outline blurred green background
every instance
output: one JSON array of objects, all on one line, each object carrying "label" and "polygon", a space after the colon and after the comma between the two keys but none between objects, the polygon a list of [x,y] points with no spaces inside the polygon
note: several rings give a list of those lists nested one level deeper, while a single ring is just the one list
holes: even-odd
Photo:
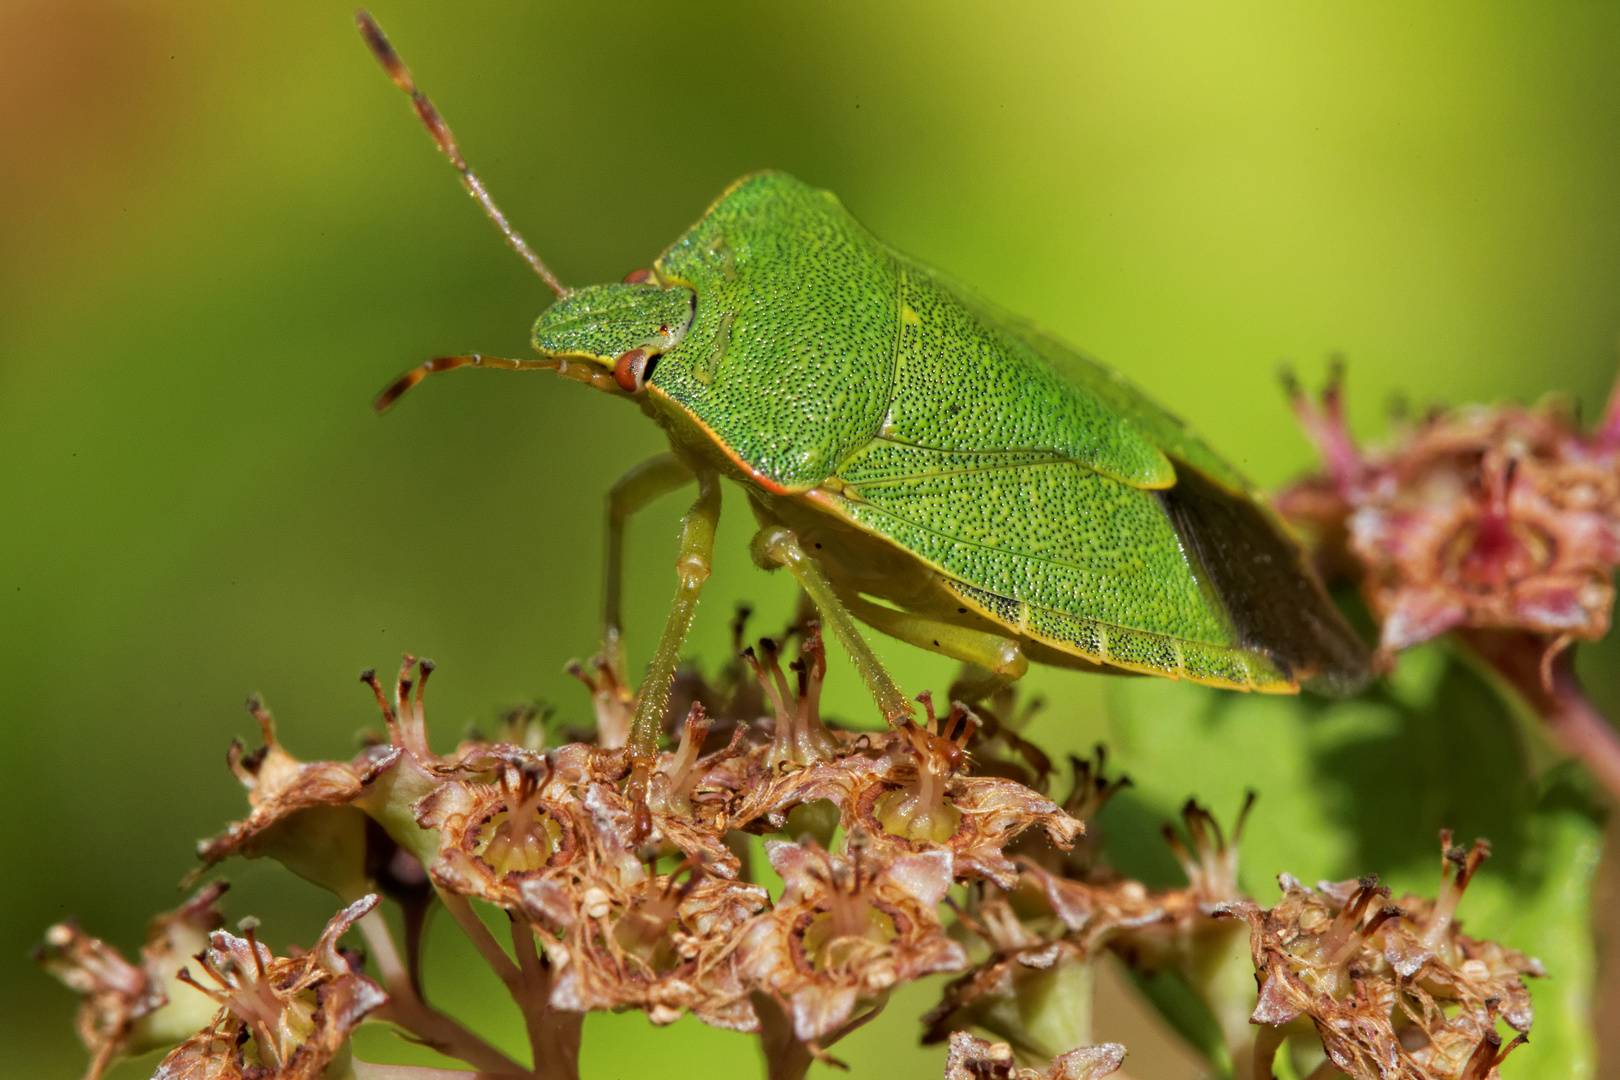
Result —
[{"label": "blurred green background", "polygon": [[[213,833],[244,804],[222,761],[231,735],[253,733],[241,699],[263,691],[292,750],[306,757],[347,755],[375,712],[355,673],[411,650],[437,660],[429,720],[443,743],[513,702],[540,697],[583,719],[589,702],[561,667],[595,649],[600,495],[620,472],[659,449],[659,434],[630,407],[544,375],[465,374],[432,381],[381,420],[368,401],[393,375],[428,356],[471,349],[518,356],[547,293],[486,223],[354,33],[347,3],[0,0],[0,836],[0,1037],[8,1075],[72,1075],[81,1065],[67,993],[29,966],[24,953],[48,922],[67,916],[130,949],[150,914],[173,905],[196,838]],[[1374,436],[1393,393],[1423,404],[1571,392],[1594,415],[1615,372],[1620,287],[1620,7],[1593,3],[873,3],[377,3],[373,9],[509,215],[567,283],[607,282],[648,263],[738,174],[773,166],[834,190],[873,231],[1124,369],[1270,486],[1311,464],[1274,379],[1285,357],[1316,382],[1329,352],[1348,354],[1353,426]],[[589,1077],[644,1075],[652,1046],[667,1078],[753,1068],[751,1044],[688,1022],[656,1035],[636,1016],[591,1018],[583,1065]],[[694,636],[695,653],[717,664],[734,602],[754,600],[766,631],[787,617],[792,589],[748,564],[746,506],[729,493],[719,559]],[[273,942],[311,942],[334,902],[269,865],[233,865],[230,914],[259,913]],[[676,496],[639,521],[631,543],[630,647],[644,661],[671,590]],[[1030,680],[1054,702],[1032,733],[1059,751],[1115,734],[1104,680],[1042,670]],[[925,987],[839,1050],[863,1074],[937,1075],[942,1055],[911,1046]],[[488,982],[466,989],[461,1012],[503,1040],[519,1036]],[[944,689],[948,664],[880,642],[907,687]],[[434,936],[429,982],[450,989],[463,964],[447,919]],[[1613,715],[1620,693],[1607,645],[1582,661]],[[835,671],[829,712],[866,717],[859,683]],[[1240,724],[1225,735],[1238,756],[1251,736]]]}]

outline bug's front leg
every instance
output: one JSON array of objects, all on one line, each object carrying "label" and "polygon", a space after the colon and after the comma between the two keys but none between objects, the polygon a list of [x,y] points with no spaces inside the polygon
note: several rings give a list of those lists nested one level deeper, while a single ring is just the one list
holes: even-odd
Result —
[{"label": "bug's front leg", "polygon": [[693,481],[694,473],[673,454],[668,452],[652,457],[632,468],[613,485],[606,498],[605,557],[602,642],[603,658],[622,686],[625,682],[626,666],[622,642],[623,549],[626,525],[629,518],[660,497]]},{"label": "bug's front leg", "polygon": [[849,609],[836,592],[820,566],[803,549],[793,531],[782,525],[769,525],[759,531],[751,544],[755,561],[763,568],[785,567],[793,574],[821,614],[824,624],[845,648],[889,723],[898,724],[913,715],[913,704],[900,689],[862,636]]},{"label": "bug's front leg", "polygon": [[696,473],[700,494],[683,520],[676,566],[678,579],[677,593],[656,652],[638,694],[629,743],[633,771],[629,794],[638,805],[644,805],[646,784],[656,760],[663,717],[679,655],[694,616],[701,588],[709,575],[715,534],[721,507],[719,475],[711,470]]}]

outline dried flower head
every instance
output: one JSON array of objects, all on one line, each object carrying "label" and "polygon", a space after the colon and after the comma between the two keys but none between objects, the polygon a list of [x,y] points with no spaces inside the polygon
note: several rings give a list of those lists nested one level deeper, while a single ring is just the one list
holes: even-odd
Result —
[{"label": "dried flower head", "polygon": [[[760,1028],[740,967],[736,947],[740,930],[769,903],[763,887],[704,875],[690,861],[675,873],[589,889],[576,909],[570,913],[562,939],[543,939],[546,953],[558,972],[550,1000],[551,1008],[569,1011],[642,1008],[654,1024],[669,1024],[688,1011],[712,1026],[750,1032]],[[678,878],[686,870],[692,871],[684,882]]]},{"label": "dried flower head", "polygon": [[[349,763],[299,762],[279,746],[270,714],[255,703],[266,746],[229,755],[253,805],[249,817],[203,848],[205,859],[266,854],[355,901],[331,923],[312,954],[276,959],[245,922],[242,937],[217,931],[209,892],[159,926],[139,968],[68,926],[53,928],[42,960],[88,997],[80,1018],[96,1077],[117,1054],[174,1045],[158,1074],[163,1079],[313,1077],[344,1070],[350,1032],[369,1015],[490,1075],[576,1076],[583,1015],[592,1010],[640,1009],[657,1025],[689,1013],[714,1026],[758,1034],[773,1078],[795,1080],[838,1039],[879,1013],[893,989],[933,973],[962,972],[927,1019],[928,1041],[952,1040],[950,1077],[1099,1078],[1119,1068],[1121,1047],[1088,1047],[1096,961],[1107,949],[1142,971],[1172,970],[1215,1011],[1232,1061],[1244,1074],[1270,1060],[1249,1019],[1271,1034],[1316,1022],[1332,1060],[1360,1076],[1486,1079],[1508,1051],[1490,1029],[1499,1019],[1523,1031],[1532,1016],[1521,978],[1541,970],[1516,952],[1457,933],[1453,910],[1486,850],[1446,850],[1440,897],[1389,904],[1374,882],[1304,889],[1288,878],[1283,903],[1264,913],[1239,892],[1236,856],[1250,797],[1229,837],[1196,802],[1183,809],[1187,840],[1165,833],[1189,880],[1185,888],[1154,892],[1100,864],[1095,846],[1073,850],[1083,825],[1124,782],[1106,778],[1103,755],[1075,764],[1075,789],[1061,806],[1019,780],[1044,783],[1052,763],[1018,735],[1011,696],[997,697],[986,722],[958,702],[941,719],[924,693],[926,719],[875,732],[838,731],[819,715],[825,664],[819,633],[809,624],[792,664],[768,641],[741,658],[729,694],[690,684],[676,746],[633,774],[627,749],[577,742],[549,749],[527,710],[494,741],[474,737],[443,756],[429,747],[422,688],[433,666],[406,657],[391,695],[367,672],[390,736]],[[522,1010],[534,1065],[529,1070],[422,1000],[415,959],[427,906],[441,900]],[[766,855],[786,885],[779,902],[750,880],[738,831],[790,830],[801,842],[766,841]],[[336,949],[337,938],[358,921],[387,992]],[[380,892],[402,903],[407,932],[404,962],[375,907]],[[472,907],[474,897],[505,909],[515,947],[508,953]],[[611,704],[625,698],[605,665],[593,687]],[[939,910],[953,884],[966,886],[948,931]],[[997,1045],[960,1034],[973,1025],[1008,1041]],[[1232,947],[1253,928],[1254,964]],[[1253,1009],[1256,967],[1267,992]]]},{"label": "dried flower head", "polygon": [[[1055,1058],[1064,1048],[1090,1039],[1090,1007],[1094,982],[1093,956],[1084,942],[1065,936],[1051,937],[1051,920],[1023,920],[1005,892],[985,881],[970,890],[970,910],[957,911],[957,920],[990,947],[989,955],[968,972],[946,985],[940,1003],[924,1017],[924,1044],[941,1043],[966,1027],[979,1027],[1007,1040],[1026,1060],[1043,1061]],[[1063,936],[1061,924],[1054,931]]]},{"label": "dried flower head", "polygon": [[803,766],[830,760],[840,753],[839,740],[821,723],[820,700],[826,672],[825,652],[818,625],[813,623],[807,630],[801,645],[801,656],[789,666],[795,677],[791,685],[780,662],[778,645],[770,638],[761,639],[758,652],[751,647],[742,653],[775,713],[774,736],[764,759],[765,765],[773,768],[783,764]]},{"label": "dried flower head", "polygon": [[[1253,963],[1262,985],[1252,1022],[1275,1029],[1305,1016],[1312,1022],[1333,1065],[1350,1076],[1397,1080],[1485,1080],[1528,1029],[1533,1016],[1523,978],[1543,974],[1540,963],[1499,945],[1470,938],[1458,932],[1452,915],[1465,887],[1489,849],[1480,841],[1469,853],[1452,848],[1449,833],[1442,834],[1444,876],[1439,897],[1432,903],[1407,896],[1396,906],[1374,877],[1307,888],[1286,874],[1279,879],[1284,895],[1269,912],[1246,900],[1224,905],[1223,910],[1250,922]],[[1500,1019],[1522,1034],[1504,1049],[1495,1033]]]},{"label": "dried flower head", "polygon": [[448,780],[421,798],[414,806],[418,826],[438,832],[438,855],[427,867],[435,882],[461,896],[478,898],[505,908],[518,908],[520,884],[570,860],[578,844],[576,823],[582,815],[565,789],[547,787],[553,770],[545,757],[512,752],[495,770],[494,780]]},{"label": "dried flower head", "polygon": [[[1107,868],[1087,865],[1071,870],[1062,859],[1021,857],[1017,889],[1006,894],[987,885],[970,892],[970,910],[958,912],[958,920],[989,946],[991,952],[972,971],[948,985],[941,1004],[927,1016],[925,1041],[941,1041],[955,1028],[974,1025],[1007,1040],[1029,1061],[1051,1059],[1061,1048],[1090,1040],[1089,1007],[1095,979],[1094,964],[1106,948],[1142,972],[1173,970],[1200,996],[1219,996],[1227,991],[1223,962],[1232,953],[1233,937],[1243,929],[1213,916],[1214,904],[1242,897],[1236,886],[1237,848],[1252,796],[1238,819],[1230,844],[1208,811],[1190,800],[1182,813],[1193,845],[1191,850],[1167,827],[1165,835],[1189,876],[1189,887],[1156,892]],[[1097,768],[1076,769],[1077,790],[1069,801],[1078,806],[1119,788],[1102,778],[1100,754]],[[1247,1003],[1238,1015],[1216,1010],[1231,1042],[1247,1043]],[[1049,1001],[1064,1001],[1062,1007],[1045,1007]]]},{"label": "dried flower head", "polygon": [[1009,1044],[988,1042],[964,1031],[951,1034],[945,1074],[946,1080],[1096,1080],[1113,1074],[1121,1067],[1126,1050],[1123,1045],[1112,1043],[1077,1048],[1058,1055],[1047,1070],[1018,1067]]},{"label": "dried flower head", "polygon": [[609,660],[599,657],[592,661],[590,669],[576,661],[568,664],[567,671],[585,685],[591,695],[596,721],[596,745],[608,749],[620,748],[628,744],[634,705],[634,695]]},{"label": "dried flower head", "polygon": [[1293,405],[1324,459],[1326,474],[1300,482],[1278,498],[1278,509],[1326,539],[1342,543],[1358,569],[1365,597],[1381,624],[1380,653],[1384,657],[1457,627],[1530,630],[1557,643],[1597,639],[1607,631],[1613,602],[1612,573],[1620,558],[1620,393],[1596,432],[1582,433],[1566,409],[1551,401],[1531,410],[1516,405],[1437,412],[1406,432],[1393,448],[1366,453],[1355,445],[1343,421],[1342,371],[1336,369],[1318,407],[1292,386]]},{"label": "dried flower head", "polygon": [[181,977],[216,1003],[219,1010],[212,1023],[174,1049],[159,1065],[153,1080],[195,1080],[221,1078],[248,1080],[317,1080],[344,1051],[350,1035],[366,1015],[388,1003],[388,995],[370,979],[358,973],[337,949],[338,938],[379,902],[374,893],[350,905],[331,920],[311,952],[291,958],[278,958],[256,940],[254,920],[243,920],[244,938],[217,930],[197,958],[202,974]]},{"label": "dried flower head", "polygon": [[963,704],[955,702],[942,722],[936,718],[930,696],[922,694],[927,721],[921,726],[907,720],[888,738],[884,772],[855,797],[847,827],[867,830],[875,851],[910,852],[944,849],[953,856],[953,875],[959,878],[987,877],[1007,889],[1017,885],[1017,869],[1002,850],[1028,828],[1040,827],[1050,844],[1067,850],[1085,827],[1056,804],[1015,781],[997,776],[966,775],[968,740],[979,723]]},{"label": "dried flower head", "polygon": [[208,942],[208,934],[223,923],[214,905],[227,886],[215,882],[203,888],[184,905],[151,921],[139,967],[129,963],[113,948],[69,922],[50,927],[33,959],[83,998],[77,1018],[79,1036],[92,1056],[85,1080],[96,1080],[116,1059],[175,1044],[207,1021],[216,1006],[177,976]]},{"label": "dried flower head", "polygon": [[952,882],[950,854],[939,849],[880,860],[864,853],[862,843],[852,842],[848,856],[834,856],[817,847],[768,840],[765,847],[772,866],[785,882],[785,892],[776,906],[751,922],[740,945],[745,976],[789,1010],[795,1035],[801,1042],[826,1045],[837,1038],[860,1006],[879,1006],[892,988],[935,972],[961,970],[969,961],[962,946],[945,935],[936,910]]},{"label": "dried flower head", "polygon": [[[881,773],[885,735],[830,730],[820,716],[821,688],[827,666],[818,624],[810,622],[801,636],[801,656],[784,670],[778,645],[769,638],[740,654],[754,677],[752,684],[772,713],[752,725],[739,720],[729,752],[705,773],[711,792],[728,795],[726,815],[715,824],[754,831],[790,829],[809,832],[824,844],[860,791]],[[753,699],[738,693],[734,697],[732,709]]]}]

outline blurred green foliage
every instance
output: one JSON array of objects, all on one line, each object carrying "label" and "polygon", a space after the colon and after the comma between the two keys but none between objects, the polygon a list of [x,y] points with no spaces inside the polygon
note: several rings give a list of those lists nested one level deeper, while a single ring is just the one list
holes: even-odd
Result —
[{"label": "blurred green foliage", "polygon": [[[10,0],[0,5],[0,651],[0,891],[0,1043],[17,1075],[68,1075],[79,1066],[67,995],[23,959],[44,925],[69,914],[128,948],[191,865],[189,845],[241,810],[221,756],[232,734],[252,731],[240,700],[262,690],[294,752],[343,756],[374,711],[354,673],[410,649],[439,661],[429,716],[441,742],[511,702],[542,697],[583,718],[588,703],[560,668],[595,648],[600,493],[660,441],[633,409],[548,377],[469,374],[434,381],[383,421],[369,414],[370,395],[420,358],[469,349],[517,355],[546,294],[478,214],[354,33],[347,3],[205,3],[170,0]],[[512,218],[568,282],[612,280],[652,260],[735,175],[771,165],[835,190],[875,232],[1123,368],[1269,485],[1311,462],[1272,380],[1279,358],[1313,371],[1331,350],[1349,354],[1354,426],[1372,434],[1392,393],[1421,404],[1569,391],[1595,411],[1612,376],[1620,307],[1620,9],[1602,4],[1381,2],[1348,6],[1131,0],[1075,3],[457,3],[379,0],[375,11]],[[1424,887],[1440,804],[1395,820],[1369,813],[1377,798],[1420,799],[1409,762],[1456,735],[1449,710],[1352,705],[1308,730],[1310,768],[1266,750],[1287,707],[1133,683],[1123,710],[1102,679],[1040,671],[1029,681],[1054,703],[1032,732],[1056,752],[1130,735],[1124,762],[1159,815],[1194,793],[1225,811],[1245,784],[1263,792],[1245,873],[1258,889],[1276,869],[1337,877],[1374,869]],[[665,1077],[753,1067],[747,1041],[688,1022],[654,1035],[638,1015],[591,1018],[584,1069],[598,1078],[642,1069],[653,1037]],[[748,564],[746,506],[728,497],[719,561],[693,641],[696,653],[717,662],[733,602],[754,600],[767,627],[786,617],[792,589]],[[1521,945],[1532,933],[1514,895],[1549,849],[1528,802],[1454,822],[1493,835],[1505,856],[1469,925]],[[273,944],[311,941],[334,904],[268,865],[233,866],[232,913],[257,912]],[[631,544],[630,646],[644,660],[668,597],[676,498],[640,522]],[[858,1069],[936,1076],[940,1055],[911,1044],[924,986],[840,1049]],[[447,919],[431,943],[430,985],[463,987],[461,1013],[508,1042],[519,1036],[492,983],[465,982]],[[1209,783],[1189,745],[1145,742],[1154,711],[1220,714],[1211,752],[1238,766]],[[944,688],[948,664],[880,642],[906,686]],[[1620,706],[1615,650],[1605,644],[1584,660],[1606,708]],[[828,711],[867,717],[859,682],[836,670]]]},{"label": "blurred green foliage", "polygon": [[[1439,829],[1452,829],[1462,845],[1481,835],[1493,841],[1492,857],[1468,889],[1457,913],[1467,933],[1499,940],[1542,960],[1553,977],[1530,982],[1537,1016],[1524,1061],[1507,1069],[1507,1076],[1588,1077],[1595,1066],[1590,1017],[1594,968],[1590,932],[1590,884],[1602,840],[1588,779],[1569,764],[1535,775],[1525,743],[1541,737],[1529,723],[1521,727],[1496,690],[1441,642],[1405,653],[1395,674],[1355,700],[1330,702],[1314,698],[1241,697],[1158,680],[1121,680],[1113,698],[1113,745],[1136,782],[1099,816],[1111,864],[1161,888],[1180,884],[1181,876],[1157,834],[1192,791],[1229,826],[1249,787],[1263,792],[1242,839],[1239,880],[1246,891],[1267,906],[1279,897],[1276,874],[1287,871],[1307,884],[1377,873],[1397,903],[1405,893],[1433,899],[1440,883]],[[1187,1030],[1220,1039],[1212,1017],[1193,1000],[1172,1012]],[[1154,992],[1156,998],[1187,999],[1191,995]]]}]

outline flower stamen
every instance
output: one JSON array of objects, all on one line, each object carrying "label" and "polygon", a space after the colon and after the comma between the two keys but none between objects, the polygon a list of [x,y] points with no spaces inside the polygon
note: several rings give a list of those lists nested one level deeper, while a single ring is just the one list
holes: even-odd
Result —
[{"label": "flower stamen", "polygon": [[479,844],[474,852],[500,874],[531,872],[545,866],[558,847],[562,830],[542,806],[541,795],[549,775],[549,766],[525,762],[519,765],[502,770],[499,782],[506,809],[491,816],[480,830]]},{"label": "flower stamen", "polygon": [[1490,843],[1483,839],[1477,839],[1469,851],[1452,846],[1453,833],[1444,829],[1441,833],[1442,851],[1442,865],[1441,886],[1430,920],[1424,928],[1422,942],[1425,948],[1436,952],[1447,938],[1456,908],[1473,876],[1490,853]]}]

